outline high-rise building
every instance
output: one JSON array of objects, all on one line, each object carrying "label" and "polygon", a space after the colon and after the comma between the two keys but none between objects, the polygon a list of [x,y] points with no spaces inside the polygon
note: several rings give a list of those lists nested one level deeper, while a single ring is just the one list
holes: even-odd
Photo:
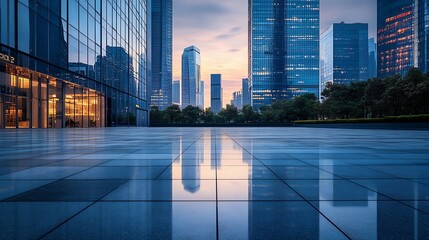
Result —
[{"label": "high-rise building", "polygon": [[51,128],[74,127],[134,126],[148,126],[148,106],[150,93],[147,89],[150,84],[150,27],[151,15],[149,10],[151,1],[144,0],[112,5],[112,1],[27,1],[3,0],[0,7],[0,128]]},{"label": "high-rise building", "polygon": [[253,106],[257,108],[263,105],[268,105],[278,99],[290,99],[301,94],[310,93],[319,94],[319,26],[320,22],[319,9],[319,0],[249,0],[249,67],[249,80],[251,81]]},{"label": "high-rise building", "polygon": [[222,78],[221,74],[211,74],[211,108],[212,112],[217,113],[219,113],[222,109],[222,85],[221,87]]},{"label": "high-rise building", "polygon": [[413,25],[414,19],[414,0],[397,0],[393,1],[389,0],[378,0],[377,4],[378,18],[377,23],[378,33],[377,37],[378,49],[378,77],[383,77],[392,76],[398,74],[404,75],[409,69],[415,66],[415,51],[414,47],[415,43],[415,30]]},{"label": "high-rise building", "polygon": [[242,79],[242,105],[251,105],[251,94],[249,80],[248,78],[244,78],[246,79]]},{"label": "high-rise building", "polygon": [[377,43],[376,43],[374,38],[370,38],[368,41],[368,76],[369,78],[373,78],[377,77]]},{"label": "high-rise building", "polygon": [[152,78],[151,101],[151,105],[157,106],[161,109],[164,109],[172,104],[172,36],[173,28],[172,17],[173,8],[172,0],[158,0],[156,1],[152,1],[151,11],[152,15],[151,23],[152,35],[151,43],[152,47],[152,62],[151,60],[152,68]]},{"label": "high-rise building", "polygon": [[243,105],[242,102],[242,95],[241,91],[237,91],[232,93],[233,97],[232,95],[231,105],[233,105],[239,109],[241,109]]},{"label": "high-rise building", "polygon": [[334,23],[326,31],[321,34],[320,43],[320,62],[321,84],[321,91],[323,91],[327,82],[342,84],[348,84],[353,82],[364,81],[368,80],[368,24],[364,23],[355,23],[351,24],[341,23]]},{"label": "high-rise building", "polygon": [[175,80],[174,82],[173,80],[172,91],[172,100],[173,104],[179,105],[180,107],[180,80]]},{"label": "high-rise building", "polygon": [[190,105],[194,106],[198,106],[200,97],[201,73],[200,75],[201,68],[200,55],[200,51],[196,46],[192,46],[185,48],[184,52],[182,55],[182,103],[182,107],[184,108]]},{"label": "high-rise building", "polygon": [[378,77],[385,77],[398,74],[405,75],[410,68],[416,67],[424,72],[428,72],[429,60],[428,62],[429,36],[429,0],[397,0],[393,1],[385,0],[378,0],[378,33],[377,38],[378,50],[377,48],[378,56],[377,60],[378,72]]},{"label": "high-rise building", "polygon": [[205,92],[204,81],[201,81],[200,85],[200,89],[199,104],[200,109],[204,110],[204,104]]}]

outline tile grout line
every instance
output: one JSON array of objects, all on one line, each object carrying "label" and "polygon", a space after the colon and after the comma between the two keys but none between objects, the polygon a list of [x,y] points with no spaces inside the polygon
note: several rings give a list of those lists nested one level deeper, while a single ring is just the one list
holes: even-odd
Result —
[{"label": "tile grout line", "polygon": [[250,152],[240,144],[233,138],[228,134],[225,134],[230,138],[245,151],[255,158],[257,160],[263,164],[269,171],[277,177],[291,189],[308,204],[322,216],[328,221],[341,233],[347,238],[351,240],[353,238],[351,238],[341,229],[332,221],[317,208],[309,201],[305,198],[298,192],[288,184],[285,180],[280,178],[275,172],[258,158],[256,157]]},{"label": "tile grout line", "polygon": [[219,209],[218,190],[218,164],[217,141],[217,130],[215,130],[215,157],[216,161],[215,174],[215,178],[216,196],[216,240],[219,240]]}]

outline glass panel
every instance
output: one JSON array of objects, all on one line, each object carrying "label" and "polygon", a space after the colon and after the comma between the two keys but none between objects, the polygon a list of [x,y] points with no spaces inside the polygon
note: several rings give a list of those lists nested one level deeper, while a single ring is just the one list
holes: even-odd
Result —
[{"label": "glass panel", "polygon": [[82,97],[83,101],[82,106],[83,104],[83,126],[84,128],[88,128],[89,126],[89,105],[88,92],[90,92],[86,89],[83,89],[83,93]]},{"label": "glass panel", "polygon": [[17,112],[18,116],[18,127],[21,128],[29,128],[30,126],[30,107],[29,109],[30,103],[29,98],[18,97],[18,107]]},{"label": "glass panel", "polygon": [[82,92],[83,92],[82,88],[76,87],[75,88],[75,127],[78,127],[82,128],[83,126],[83,101]]},{"label": "glass panel", "polygon": [[39,115],[40,127],[43,128],[47,128],[48,126],[48,88],[47,79],[45,78],[40,78],[42,77],[39,78],[40,84],[40,110]]},{"label": "glass panel", "polygon": [[96,122],[96,121],[97,113],[96,115],[97,100],[95,91],[90,91],[89,94],[89,127],[97,127]]},{"label": "glass panel", "polygon": [[31,127],[34,128],[39,128],[39,84],[38,77],[33,75],[31,83],[32,85],[31,89],[32,95],[31,104],[32,108],[31,115],[32,113],[31,122]]},{"label": "glass panel", "polygon": [[16,101],[16,97],[6,97],[5,102],[6,107],[5,111],[6,123],[6,128],[16,128],[17,126],[17,114]]},{"label": "glass panel", "polygon": [[74,90],[74,86],[70,84],[67,84],[65,88],[65,127],[73,128],[79,126],[76,126],[75,117],[75,101]]}]

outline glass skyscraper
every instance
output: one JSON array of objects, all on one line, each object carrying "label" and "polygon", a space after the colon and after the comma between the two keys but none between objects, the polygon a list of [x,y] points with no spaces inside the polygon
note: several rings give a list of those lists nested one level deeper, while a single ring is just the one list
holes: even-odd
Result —
[{"label": "glass skyscraper", "polygon": [[150,37],[148,26],[150,15],[150,1],[123,1],[111,0],[95,1],[79,0],[57,1],[13,0],[1,0],[0,11],[0,128],[51,128],[74,127],[135,126],[146,126],[148,122],[148,96],[147,87],[150,79],[147,72],[150,65],[150,50],[148,46]]},{"label": "glass skyscraper", "polygon": [[251,94],[249,80],[248,78],[244,78],[246,79],[242,79],[242,105],[251,105]]},{"label": "glass skyscraper", "polygon": [[320,61],[321,83],[321,91],[323,91],[327,82],[342,84],[348,84],[353,82],[364,81],[368,80],[368,24],[364,23],[355,23],[351,24],[341,23],[334,23],[326,31],[321,34],[320,41]]},{"label": "glass skyscraper", "polygon": [[383,77],[392,76],[398,74],[404,75],[409,69],[418,65],[415,65],[415,31],[413,24],[414,20],[414,0],[397,0],[393,1],[389,0],[378,0],[377,3],[378,18],[377,22],[378,33],[377,38],[378,46],[378,77]]},{"label": "glass skyscraper", "polygon": [[426,73],[429,69],[428,51],[429,51],[429,0],[397,0],[393,1],[385,0],[378,0],[378,63],[378,77],[383,77],[392,76],[396,74],[405,75],[410,68],[415,67]]},{"label": "glass skyscraper", "polygon": [[314,93],[317,97],[319,93],[319,4],[319,0],[249,0],[249,80],[251,81],[253,106],[257,108],[264,105],[268,105],[277,100],[290,99],[303,93]]},{"label": "glass skyscraper", "polygon": [[376,43],[374,38],[370,38],[368,41],[368,76],[369,78],[373,78],[377,77],[377,43]]},{"label": "glass skyscraper", "polygon": [[200,109],[204,110],[205,105],[204,107],[205,90],[204,81],[201,81],[200,84],[200,90],[199,105]]},{"label": "glass skyscraper", "polygon": [[173,80],[172,89],[172,100],[173,104],[180,105],[180,80],[175,80],[174,82]]},{"label": "glass skyscraper", "polygon": [[200,94],[201,70],[200,51],[196,46],[192,46],[185,48],[185,49],[182,55],[182,107],[185,108],[190,105],[194,106],[198,106],[200,102]]},{"label": "glass skyscraper", "polygon": [[151,105],[157,106],[163,110],[172,104],[172,43],[173,23],[172,18],[173,8],[172,0],[159,0],[155,1],[152,1],[152,6],[151,10],[152,16],[152,35],[151,43],[152,49],[151,53],[152,59],[151,63],[152,65],[152,80]]},{"label": "glass skyscraper", "polygon": [[222,109],[222,88],[221,84],[222,80],[222,75],[220,74],[211,74],[211,109],[213,113],[219,113]]}]

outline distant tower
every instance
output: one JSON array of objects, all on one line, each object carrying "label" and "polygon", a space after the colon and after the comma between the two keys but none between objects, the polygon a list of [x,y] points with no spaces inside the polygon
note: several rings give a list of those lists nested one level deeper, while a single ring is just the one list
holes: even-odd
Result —
[{"label": "distant tower", "polygon": [[173,22],[173,18],[172,14],[173,8],[172,0],[158,0],[156,1],[152,1],[151,14],[152,12],[152,19],[151,23],[152,35],[151,43],[152,57],[152,82],[151,101],[151,105],[159,106],[160,109],[164,109],[172,104],[172,42]]},{"label": "distant tower", "polygon": [[222,109],[222,88],[221,84],[222,78],[221,74],[211,74],[211,108],[212,112],[217,113],[219,113]]},{"label": "distant tower", "polygon": [[191,47],[185,48],[184,52],[182,56],[182,109],[190,105],[195,106],[199,105],[200,94],[201,74],[200,50],[194,46],[189,46]]},{"label": "distant tower", "polygon": [[205,92],[204,81],[201,81],[200,87],[200,91],[199,104],[200,109],[204,110],[204,104]]},{"label": "distant tower", "polygon": [[173,80],[172,93],[172,100],[173,104],[179,105],[180,107],[180,80],[175,80],[174,82]]},{"label": "distant tower", "polygon": [[355,23],[351,24],[341,23],[334,23],[320,36],[320,48],[321,46],[320,59],[321,85],[321,91],[323,91],[327,82],[343,84],[349,84],[353,82],[364,81],[368,81],[368,24],[364,23]]}]

